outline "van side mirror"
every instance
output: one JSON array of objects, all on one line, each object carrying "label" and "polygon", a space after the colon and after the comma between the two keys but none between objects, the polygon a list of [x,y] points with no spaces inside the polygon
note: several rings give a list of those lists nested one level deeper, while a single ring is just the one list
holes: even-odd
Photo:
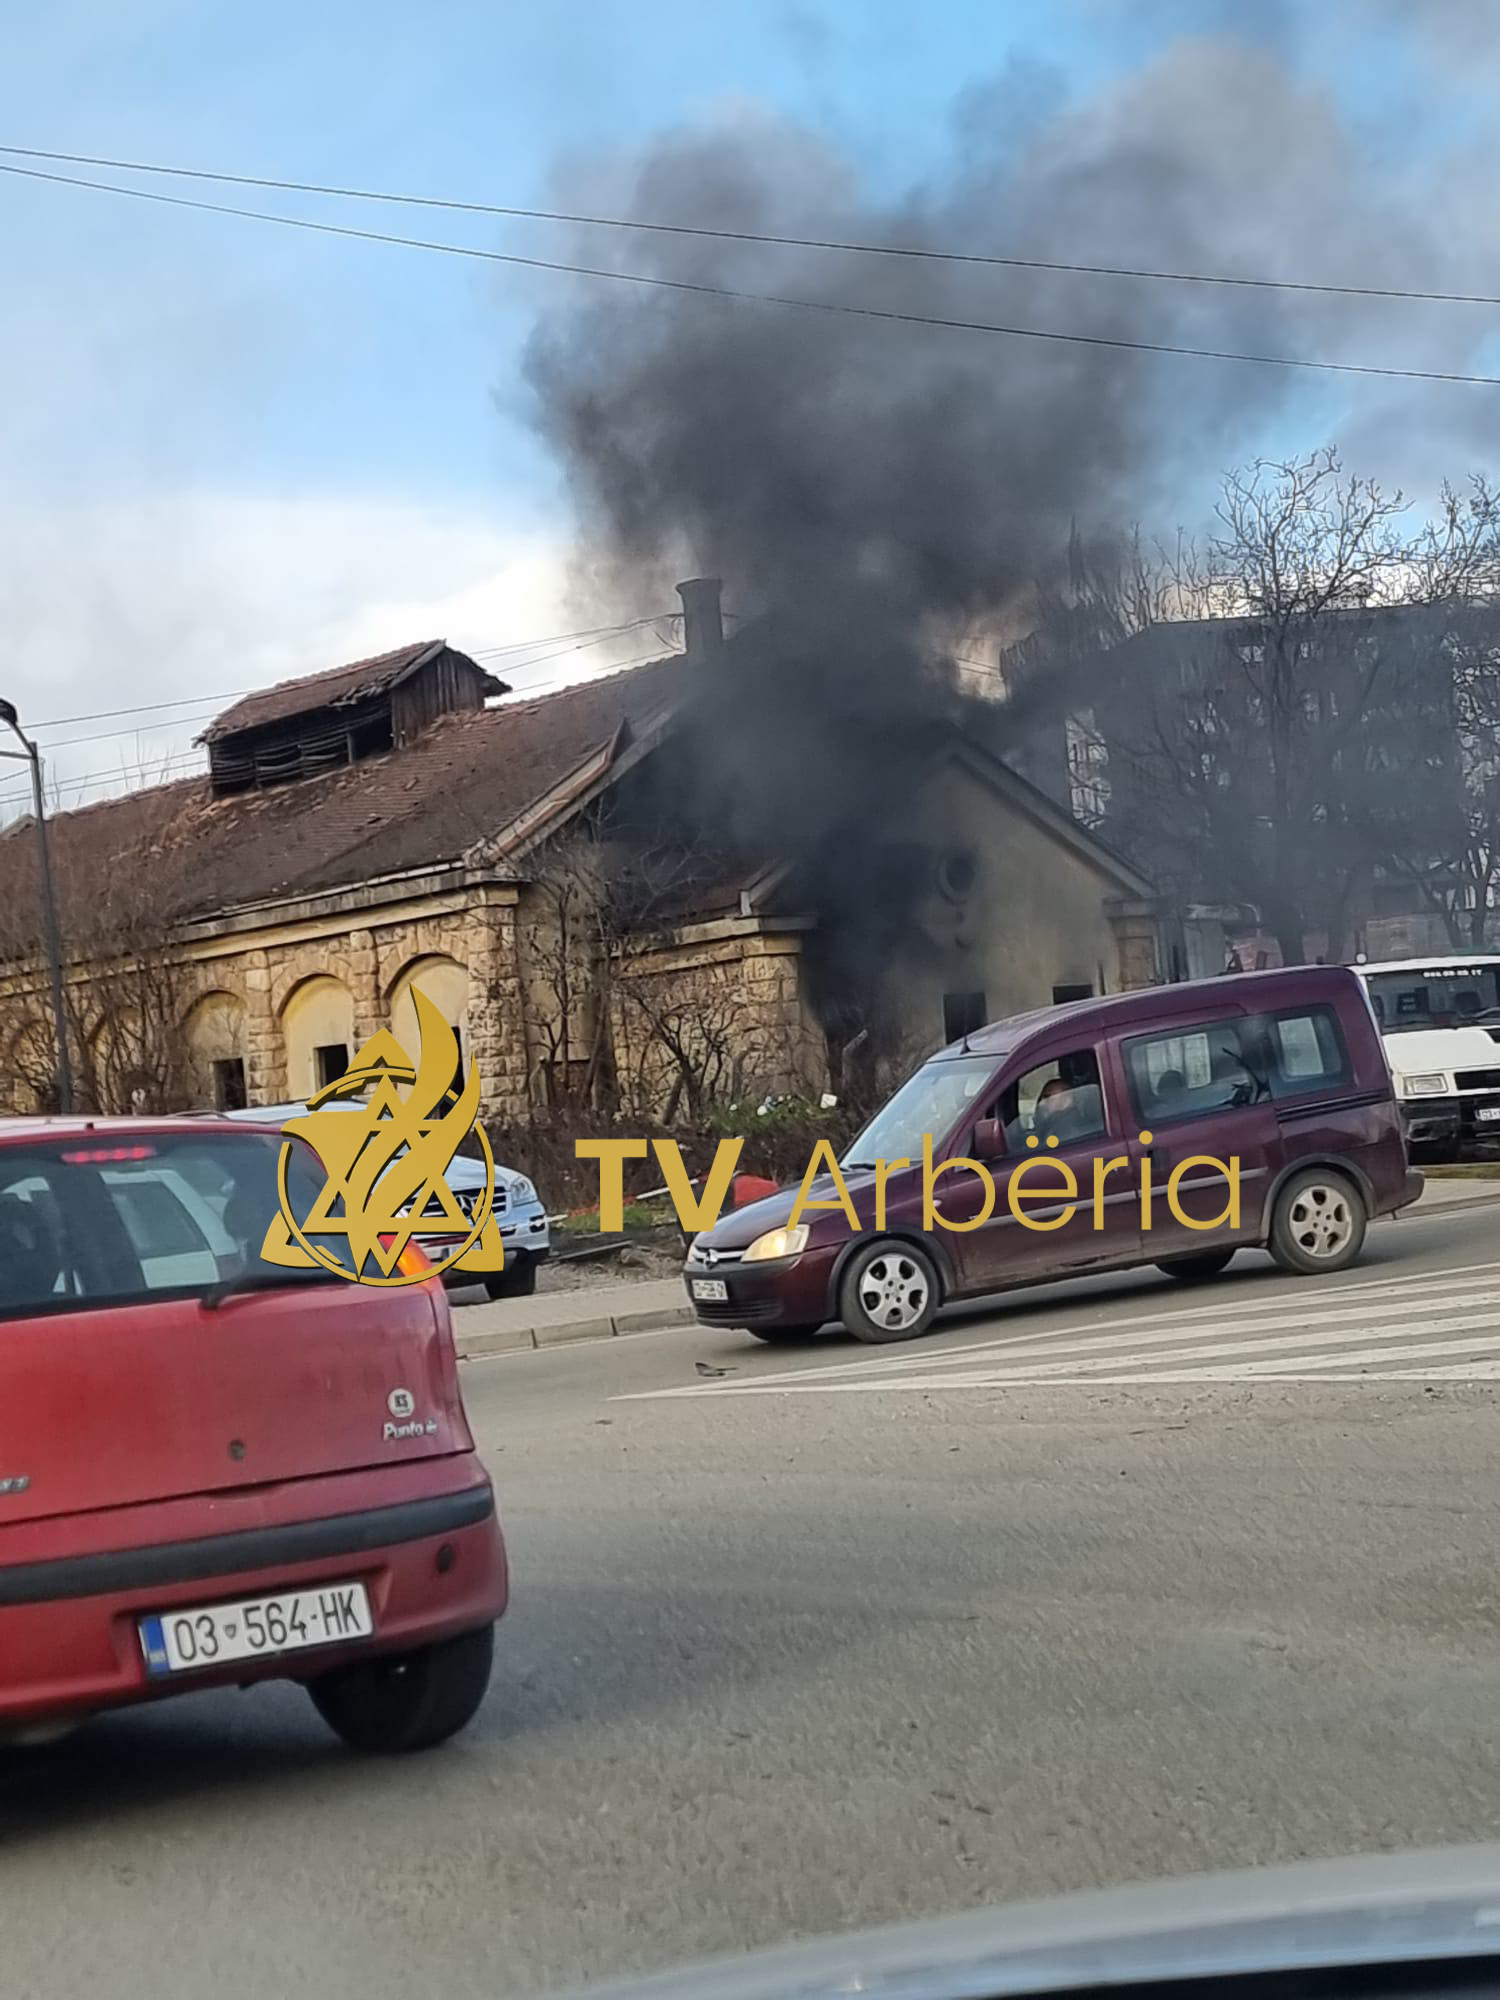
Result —
[{"label": "van side mirror", "polygon": [[972,1146],[973,1156],[980,1161],[989,1161],[1003,1157],[1005,1153],[1003,1126],[998,1119],[986,1118],[976,1122],[973,1133]]}]

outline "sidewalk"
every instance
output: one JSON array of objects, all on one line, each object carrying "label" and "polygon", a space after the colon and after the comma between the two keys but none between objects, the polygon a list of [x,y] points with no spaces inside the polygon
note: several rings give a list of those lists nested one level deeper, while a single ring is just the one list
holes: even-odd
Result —
[{"label": "sidewalk", "polygon": [[1488,1178],[1480,1177],[1428,1178],[1423,1195],[1408,1213],[1426,1213],[1439,1208],[1465,1205],[1471,1201],[1500,1200],[1500,1176]]},{"label": "sidewalk", "polygon": [[[675,1276],[456,1308],[454,1322],[460,1359],[477,1359],[502,1353],[694,1324],[681,1280]],[[1500,1202],[1500,1179],[1454,1179],[1429,1179],[1423,1195],[1407,1214],[1423,1215],[1482,1201]]]},{"label": "sidewalk", "polygon": [[694,1321],[680,1277],[639,1281],[454,1308],[454,1325],[460,1359],[475,1359],[506,1352],[690,1324]]}]

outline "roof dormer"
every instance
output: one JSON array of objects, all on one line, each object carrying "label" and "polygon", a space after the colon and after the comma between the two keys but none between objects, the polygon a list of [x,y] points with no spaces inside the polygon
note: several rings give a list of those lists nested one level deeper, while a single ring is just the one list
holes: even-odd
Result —
[{"label": "roof dormer", "polygon": [[507,686],[443,640],[432,640],[281,684],[244,698],[215,719],[199,739],[208,749],[212,790],[218,796],[309,778],[405,746],[440,716],[483,708],[488,697],[509,691]]}]

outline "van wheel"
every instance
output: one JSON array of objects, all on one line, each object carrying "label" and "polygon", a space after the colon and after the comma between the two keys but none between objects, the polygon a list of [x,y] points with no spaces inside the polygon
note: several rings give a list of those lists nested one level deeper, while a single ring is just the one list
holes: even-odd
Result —
[{"label": "van wheel", "polygon": [[490,1681],[495,1630],[492,1625],[403,1654],[375,1657],[324,1675],[307,1684],[313,1703],[329,1727],[351,1748],[369,1753],[402,1753],[430,1748],[450,1738],[470,1722],[483,1701]]},{"label": "van wheel", "polygon": [[1200,1253],[1159,1262],[1156,1269],[1182,1283],[1200,1283],[1216,1277],[1228,1266],[1235,1254],[1233,1248]]},{"label": "van wheel", "polygon": [[1367,1216],[1365,1202],[1354,1186],[1337,1172],[1312,1167],[1294,1175],[1278,1195],[1267,1245],[1275,1261],[1288,1271],[1300,1274],[1334,1273],[1352,1263],[1359,1254],[1366,1234]]},{"label": "van wheel", "polygon": [[821,1322],[816,1323],[752,1326],[744,1329],[763,1342],[768,1344],[790,1346],[804,1344],[814,1338],[821,1329]]},{"label": "van wheel", "polygon": [[861,1248],[850,1261],[839,1286],[839,1315],[849,1332],[862,1342],[880,1344],[915,1338],[928,1330],[940,1302],[940,1283],[930,1257],[910,1243],[885,1239]]}]

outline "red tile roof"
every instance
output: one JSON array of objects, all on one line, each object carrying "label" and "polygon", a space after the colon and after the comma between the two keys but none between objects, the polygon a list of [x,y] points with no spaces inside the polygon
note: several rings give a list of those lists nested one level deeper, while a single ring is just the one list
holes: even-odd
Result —
[{"label": "red tile roof", "polygon": [[[146,789],[48,819],[65,931],[68,898],[125,871],[146,881],[159,918],[187,920],[278,897],[314,893],[459,860],[480,842],[492,839],[624,732],[638,732],[666,714],[680,691],[681,662],[675,656],[526,701],[440,718],[409,745],[318,777],[214,799],[205,775]],[[0,880],[6,884],[6,906],[18,918],[35,907],[34,843],[29,820],[0,831]]]}]

